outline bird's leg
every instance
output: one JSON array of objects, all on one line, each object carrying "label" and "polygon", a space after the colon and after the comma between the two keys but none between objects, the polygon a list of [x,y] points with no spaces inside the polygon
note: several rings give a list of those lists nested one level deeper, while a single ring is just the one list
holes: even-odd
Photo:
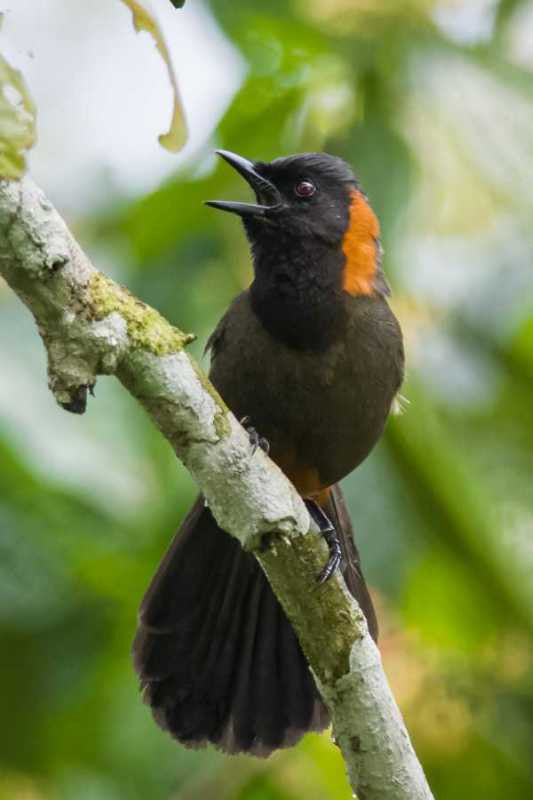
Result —
[{"label": "bird's leg", "polygon": [[257,431],[251,424],[251,419],[249,416],[245,416],[240,420],[240,424],[244,427],[248,434],[250,443],[252,447],[252,451],[251,455],[253,456],[258,448],[260,448],[268,455],[270,448],[270,444],[268,440],[260,435]]},{"label": "bird's leg", "polygon": [[342,560],[342,554],[339,537],[335,528],[328,516],[320,506],[313,500],[308,498],[304,500],[307,508],[311,516],[317,525],[329,548],[329,559],[317,578],[317,583],[322,584],[329,580],[339,567]]}]

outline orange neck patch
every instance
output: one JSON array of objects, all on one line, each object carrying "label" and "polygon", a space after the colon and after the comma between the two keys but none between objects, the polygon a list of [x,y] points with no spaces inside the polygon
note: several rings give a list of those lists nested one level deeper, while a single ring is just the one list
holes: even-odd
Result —
[{"label": "orange neck patch", "polygon": [[380,231],[377,218],[362,193],[358,190],[354,190],[351,194],[349,224],[344,236],[342,249],[346,259],[343,275],[343,289],[352,295],[371,295],[375,289],[375,280],[378,267],[378,239]]}]

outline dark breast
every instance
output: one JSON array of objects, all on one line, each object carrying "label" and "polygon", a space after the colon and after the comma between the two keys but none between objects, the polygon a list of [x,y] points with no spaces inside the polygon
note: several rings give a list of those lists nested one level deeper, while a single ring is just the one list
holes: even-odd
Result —
[{"label": "dark breast", "polygon": [[252,310],[248,292],[243,292],[233,303],[219,324],[208,344],[212,354],[211,380],[237,417],[250,416],[252,425],[270,442],[272,457],[290,477],[302,493],[311,493],[337,482],[355,468],[368,454],[381,434],[393,399],[401,383],[403,372],[403,347],[399,325],[384,299],[378,296],[346,298],[347,311],[344,329],[336,340],[322,352],[296,350],[275,339],[266,329]]}]

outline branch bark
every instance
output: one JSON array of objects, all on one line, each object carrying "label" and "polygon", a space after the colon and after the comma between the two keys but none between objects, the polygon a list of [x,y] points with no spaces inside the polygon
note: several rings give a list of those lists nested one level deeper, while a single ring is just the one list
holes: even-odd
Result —
[{"label": "branch bark", "polygon": [[[328,554],[311,520],[301,499],[281,471],[260,449],[252,455],[248,437],[194,361],[183,350],[192,337],[174,328],[157,313],[94,268],[46,197],[28,178],[20,182],[0,181],[0,273],[34,316],[48,355],[49,385],[58,402],[70,411],[83,412],[88,392],[99,374],[114,374],[144,408],[199,484],[219,524],[255,554],[297,633],[320,690],[332,714],[334,734],[344,756],[352,786],[360,800],[430,800],[432,796],[384,674],[379,653],[367,631],[365,619],[338,575],[318,589],[315,579]],[[268,551],[259,551],[265,534],[270,534]]]}]

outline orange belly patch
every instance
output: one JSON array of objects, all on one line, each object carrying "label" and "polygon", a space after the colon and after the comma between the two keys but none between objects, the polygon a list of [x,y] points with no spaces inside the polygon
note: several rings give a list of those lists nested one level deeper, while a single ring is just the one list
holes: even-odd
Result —
[{"label": "orange belly patch", "polygon": [[353,295],[370,295],[375,291],[374,283],[378,266],[378,241],[380,230],[377,218],[364,196],[359,190],[354,190],[351,196],[349,224],[343,239],[343,252],[346,258],[343,276],[343,289]]},{"label": "orange belly patch", "polygon": [[320,505],[326,504],[330,491],[330,487],[324,485],[320,478],[317,468],[307,467],[298,462],[297,456],[294,450],[286,450],[282,453],[274,451],[270,454],[273,459],[288,478],[302,497],[312,498]]}]

